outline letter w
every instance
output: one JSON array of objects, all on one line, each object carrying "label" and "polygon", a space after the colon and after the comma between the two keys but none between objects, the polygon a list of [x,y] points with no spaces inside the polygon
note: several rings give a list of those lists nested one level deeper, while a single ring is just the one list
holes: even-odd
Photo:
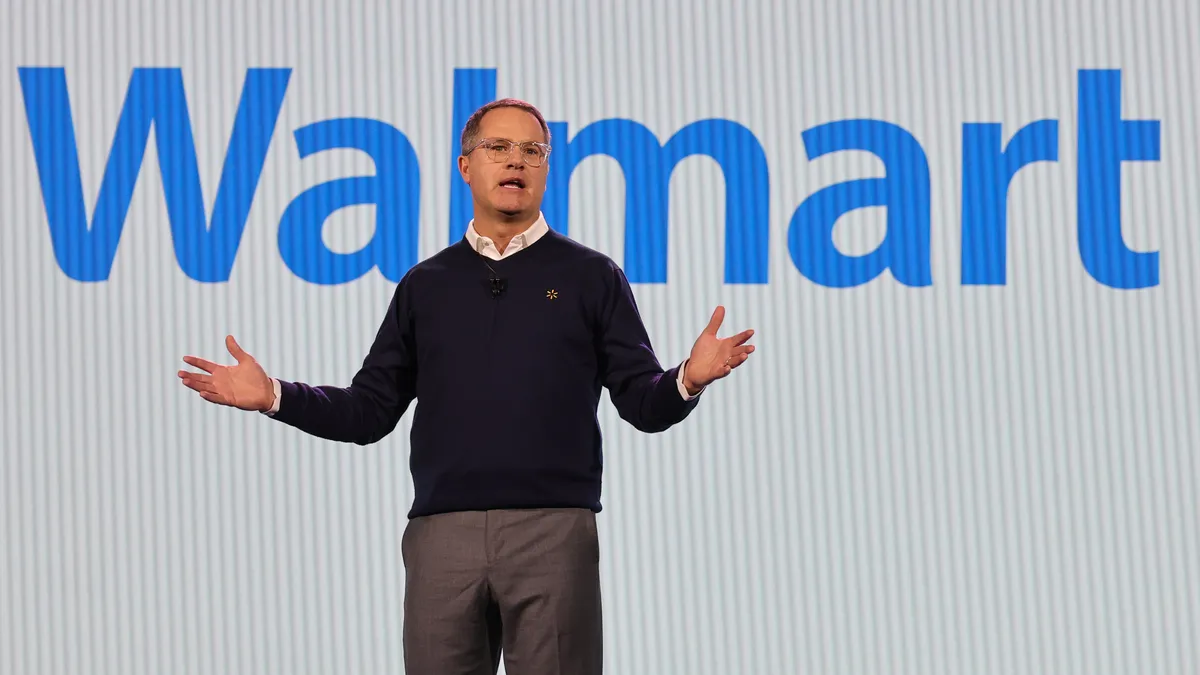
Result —
[{"label": "letter w", "polygon": [[181,71],[177,68],[138,68],[133,71],[101,183],[91,224],[86,215],[73,121],[64,68],[19,68],[19,77],[55,255],[61,269],[73,280],[100,281],[108,279],[151,129],[153,124],[165,199],[177,261],[185,274],[198,281],[219,282],[228,280],[290,75],[290,69],[248,69],[216,195],[210,227],[206,213]]}]

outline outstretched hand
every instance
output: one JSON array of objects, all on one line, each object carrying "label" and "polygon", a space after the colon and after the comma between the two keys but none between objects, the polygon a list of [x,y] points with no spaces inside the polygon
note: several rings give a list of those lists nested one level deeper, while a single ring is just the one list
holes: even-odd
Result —
[{"label": "outstretched hand", "polygon": [[270,378],[256,360],[243,350],[232,336],[226,336],[226,347],[238,364],[231,366],[220,365],[194,356],[183,356],[183,362],[202,370],[208,374],[191,372],[180,370],[178,375],[184,385],[198,392],[201,397],[210,402],[252,411],[268,411],[274,402],[274,391]]},{"label": "outstretched hand", "polygon": [[754,346],[745,344],[754,334],[754,330],[746,330],[733,336],[722,339],[716,336],[724,318],[725,312],[724,306],[717,306],[708,324],[693,346],[684,375],[684,385],[690,393],[694,394],[715,380],[725,377],[746,361],[754,350]]}]

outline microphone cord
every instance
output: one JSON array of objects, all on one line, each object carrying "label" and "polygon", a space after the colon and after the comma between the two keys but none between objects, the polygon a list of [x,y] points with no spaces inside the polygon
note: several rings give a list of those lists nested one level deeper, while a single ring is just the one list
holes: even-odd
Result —
[{"label": "microphone cord", "polygon": [[488,262],[486,257],[480,256],[481,259],[492,274],[490,281],[491,285],[491,291],[493,298],[498,298],[505,289],[506,285],[504,279],[500,278],[498,274]]}]

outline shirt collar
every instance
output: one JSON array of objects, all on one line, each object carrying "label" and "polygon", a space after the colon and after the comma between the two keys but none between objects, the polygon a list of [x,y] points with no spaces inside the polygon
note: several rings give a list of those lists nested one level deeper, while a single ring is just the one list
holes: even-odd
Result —
[{"label": "shirt collar", "polygon": [[[548,232],[549,228],[543,213],[539,211],[539,217],[531,226],[521,233],[513,237],[506,248],[504,255],[529,247]],[[473,250],[478,253],[482,253],[487,247],[494,247],[494,242],[488,237],[480,235],[473,227],[474,219],[468,224],[465,237]]]}]

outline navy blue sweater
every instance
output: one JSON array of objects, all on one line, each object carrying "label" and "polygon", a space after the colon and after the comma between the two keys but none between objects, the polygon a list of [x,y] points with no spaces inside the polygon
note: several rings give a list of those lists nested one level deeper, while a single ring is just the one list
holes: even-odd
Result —
[{"label": "navy blue sweater", "polygon": [[[273,418],[324,439],[362,444],[376,443],[391,432],[414,399],[410,466],[416,492],[409,517],[452,511],[542,507],[578,507],[601,511],[602,441],[596,411],[604,387],[622,418],[641,431],[659,432],[686,418],[699,399],[685,400],[676,386],[677,366],[665,372],[656,358],[625,275],[612,259],[551,230],[527,249],[500,261],[484,259],[464,239],[413,267],[399,283],[372,346],[348,388],[281,381],[280,408]],[[506,283],[502,294],[492,296],[489,264]]]}]

